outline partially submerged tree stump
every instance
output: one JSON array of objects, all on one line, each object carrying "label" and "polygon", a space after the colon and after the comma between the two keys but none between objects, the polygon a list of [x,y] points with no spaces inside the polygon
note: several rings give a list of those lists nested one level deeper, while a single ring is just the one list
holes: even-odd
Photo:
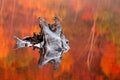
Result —
[{"label": "partially submerged tree stump", "polygon": [[49,63],[54,64],[54,69],[57,69],[59,66],[61,61],[62,55],[62,54],[67,52],[70,48],[69,47],[69,42],[65,37],[62,32],[62,25],[60,19],[58,17],[54,17],[54,24],[49,24],[42,18],[37,19],[39,20],[39,24],[41,29],[41,33],[39,34],[34,33],[33,37],[30,37],[28,36],[23,39],[19,39],[18,37],[14,36],[14,38],[15,38],[17,42],[16,45],[16,50],[17,48],[26,47],[30,47],[32,46],[34,50],[36,49],[40,49],[40,58],[38,62],[39,67],[42,68],[45,64]]}]

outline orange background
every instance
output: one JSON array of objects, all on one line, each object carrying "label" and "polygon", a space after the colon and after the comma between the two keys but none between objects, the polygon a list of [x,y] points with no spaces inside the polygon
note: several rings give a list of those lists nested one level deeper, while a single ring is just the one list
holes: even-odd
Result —
[{"label": "orange background", "polygon": [[[0,80],[120,80],[120,36],[119,38],[120,32],[120,0],[0,0]],[[69,39],[70,43],[70,47],[71,49],[65,54],[63,56],[61,65],[59,69],[55,71],[53,70],[52,65],[48,64],[41,69],[38,68],[37,63],[37,62],[39,58],[38,50],[34,51],[30,48],[24,48],[16,50],[14,50],[15,41],[13,38],[14,34],[15,35],[21,38],[25,36],[32,36],[34,31],[38,33],[40,31],[38,23],[38,17],[43,17],[50,23],[54,22],[53,21],[53,17],[55,16],[59,16],[62,21],[63,29],[63,31],[67,38]],[[89,68],[87,62],[88,54],[92,55]],[[91,33],[95,33],[93,38]]]}]

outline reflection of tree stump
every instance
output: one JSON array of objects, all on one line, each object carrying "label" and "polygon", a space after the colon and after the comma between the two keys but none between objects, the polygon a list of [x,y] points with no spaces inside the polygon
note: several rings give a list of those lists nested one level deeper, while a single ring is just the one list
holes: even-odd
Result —
[{"label": "reflection of tree stump", "polygon": [[26,47],[34,46],[33,47],[34,51],[36,48],[40,49],[40,58],[38,63],[39,65],[39,67],[43,67],[45,64],[50,63],[54,64],[54,68],[58,68],[60,64],[61,60],[62,54],[68,51],[69,49],[68,41],[62,33],[62,25],[60,19],[57,17],[55,17],[54,20],[55,21],[54,24],[48,24],[43,18],[39,18],[39,24],[41,29],[41,33],[39,34],[34,33],[33,37],[26,37],[22,40],[16,37],[15,38],[17,41],[17,48]]}]

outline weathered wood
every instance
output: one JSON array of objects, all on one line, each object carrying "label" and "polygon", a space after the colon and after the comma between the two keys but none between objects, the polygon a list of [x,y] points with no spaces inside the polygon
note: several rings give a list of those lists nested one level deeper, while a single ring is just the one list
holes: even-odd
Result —
[{"label": "weathered wood", "polygon": [[62,32],[62,25],[60,19],[58,17],[54,17],[54,24],[49,24],[42,18],[37,19],[39,20],[39,24],[41,29],[41,33],[39,34],[34,33],[34,36],[32,37],[26,37],[23,39],[22,40],[15,36],[15,38],[17,41],[17,48],[26,47],[34,46],[32,47],[35,49],[40,49],[40,58],[38,62],[39,67],[41,68],[48,63],[54,64],[54,68],[57,69],[59,66],[61,61],[62,55],[62,54],[66,52],[70,49],[69,47],[69,43],[67,39],[65,37]]}]

